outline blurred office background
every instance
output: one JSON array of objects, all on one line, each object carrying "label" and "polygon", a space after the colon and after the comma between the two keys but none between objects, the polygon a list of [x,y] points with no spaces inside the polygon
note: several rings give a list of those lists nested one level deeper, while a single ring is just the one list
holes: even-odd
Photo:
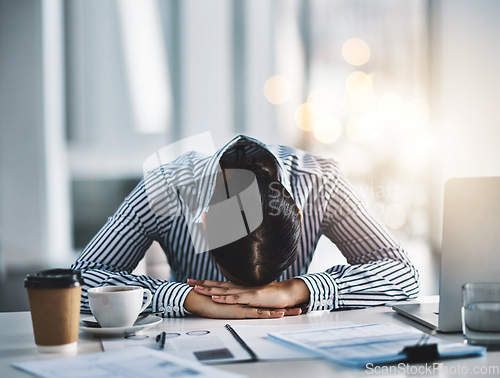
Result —
[{"label": "blurred office background", "polygon": [[[485,0],[114,0],[0,0],[0,311],[27,309],[22,280],[27,273],[50,267],[68,266],[142,177],[145,158],[170,143],[208,131],[218,148],[237,134],[247,134],[265,142],[293,145],[337,160],[370,208],[402,243],[421,272],[423,294],[437,294],[443,185],[447,177],[500,175],[500,112],[496,97],[500,83],[500,51],[497,47],[500,34],[500,2]],[[311,270],[320,270],[345,260],[328,241],[322,240]]]}]

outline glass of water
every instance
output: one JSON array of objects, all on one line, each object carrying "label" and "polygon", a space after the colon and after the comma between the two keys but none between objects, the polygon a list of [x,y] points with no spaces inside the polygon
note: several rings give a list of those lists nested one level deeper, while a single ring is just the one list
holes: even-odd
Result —
[{"label": "glass of water", "polygon": [[487,282],[483,283],[468,283],[462,286],[462,329],[467,343],[482,345],[500,345],[500,282]]}]

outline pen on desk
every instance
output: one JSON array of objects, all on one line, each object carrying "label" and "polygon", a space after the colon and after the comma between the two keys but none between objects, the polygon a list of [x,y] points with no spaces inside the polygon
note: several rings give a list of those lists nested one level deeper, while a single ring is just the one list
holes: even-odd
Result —
[{"label": "pen on desk", "polygon": [[162,332],[156,336],[156,343],[159,343],[159,349],[163,349],[165,348],[166,338],[166,332],[162,331],[164,332]]}]

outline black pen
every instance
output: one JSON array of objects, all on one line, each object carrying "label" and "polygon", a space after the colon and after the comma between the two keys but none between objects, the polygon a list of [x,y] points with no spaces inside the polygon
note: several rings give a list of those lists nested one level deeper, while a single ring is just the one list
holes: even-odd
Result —
[{"label": "black pen", "polygon": [[166,338],[166,332],[162,331],[164,332],[162,332],[156,336],[156,342],[159,343],[159,349],[163,349],[165,348]]}]

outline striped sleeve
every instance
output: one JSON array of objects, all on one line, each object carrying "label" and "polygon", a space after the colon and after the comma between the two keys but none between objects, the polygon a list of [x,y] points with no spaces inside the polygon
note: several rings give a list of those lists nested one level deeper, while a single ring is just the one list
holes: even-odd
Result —
[{"label": "striped sleeve", "polygon": [[186,284],[155,279],[148,276],[131,274],[153,241],[168,232],[170,225],[168,217],[159,216],[151,211],[142,181],[138,186],[126,199],[114,215],[108,221],[80,254],[71,268],[81,271],[84,282],[81,301],[82,310],[90,310],[88,300],[87,290],[92,287],[108,285],[135,285],[147,288],[152,292],[153,296],[149,309],[153,311],[164,311],[166,317],[174,317],[185,316],[188,312],[183,308],[184,301],[191,288]]},{"label": "striped sleeve", "polygon": [[348,265],[340,265],[334,266],[324,272],[300,276],[310,290],[309,310],[321,310],[379,305],[391,301],[417,297],[419,290],[419,277],[417,271],[410,261],[406,253],[388,232],[368,211],[341,174],[336,173],[326,184],[328,194],[327,198],[322,231],[338,248],[347,260]]}]

